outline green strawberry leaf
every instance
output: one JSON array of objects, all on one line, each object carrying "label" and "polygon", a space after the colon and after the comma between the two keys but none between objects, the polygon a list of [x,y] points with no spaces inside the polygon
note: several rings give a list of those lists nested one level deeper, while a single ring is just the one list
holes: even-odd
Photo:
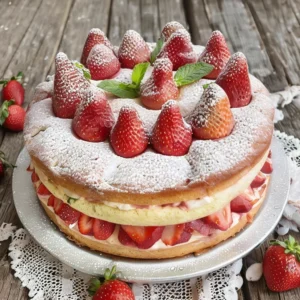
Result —
[{"label": "green strawberry leaf", "polygon": [[212,65],[202,62],[196,62],[198,63],[187,64],[179,68],[176,73],[174,77],[174,80],[177,86],[179,87],[190,84],[198,80],[207,75],[212,71],[214,67]]},{"label": "green strawberry leaf", "polygon": [[87,80],[91,80],[91,76],[90,71],[86,68],[85,68],[83,64],[82,64],[77,61],[72,62],[74,63],[75,67],[82,71],[84,76]]},{"label": "green strawberry leaf", "polygon": [[144,63],[140,63],[136,65],[135,66],[132,73],[132,81],[133,85],[137,88],[139,88],[142,80],[150,64],[148,63],[150,62],[146,62]]},{"label": "green strawberry leaf", "polygon": [[90,296],[93,296],[100,287],[101,285],[101,281],[97,278],[92,278],[89,283],[89,287],[88,290],[87,290]]},{"label": "green strawberry leaf", "polygon": [[130,99],[136,98],[139,96],[138,89],[134,86],[131,84],[127,84],[113,80],[102,80],[97,86],[102,89],[115,95],[121,98],[132,98]]},{"label": "green strawberry leaf", "polygon": [[159,38],[156,44],[156,45],[155,49],[151,52],[150,61],[151,64],[153,64],[156,59],[157,56],[161,50],[161,49],[163,45],[163,40],[160,38]]},{"label": "green strawberry leaf", "polygon": [[8,107],[14,104],[14,100],[7,100],[9,101],[4,101],[1,107],[0,108],[0,125],[2,126],[4,123],[6,119],[9,115]]}]

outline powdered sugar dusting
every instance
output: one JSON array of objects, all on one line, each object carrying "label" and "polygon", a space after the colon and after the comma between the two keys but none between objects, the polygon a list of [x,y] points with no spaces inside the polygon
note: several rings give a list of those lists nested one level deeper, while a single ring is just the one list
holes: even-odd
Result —
[{"label": "powdered sugar dusting", "polygon": [[[94,143],[86,142],[77,138],[72,132],[71,125],[72,120],[56,118],[52,110],[52,100],[48,99],[34,103],[27,114],[24,133],[26,145],[30,153],[38,157],[54,174],[68,176],[76,182],[83,184],[89,188],[96,189],[99,193],[109,190],[139,193],[152,193],[174,188],[185,188],[196,182],[204,182],[212,175],[224,174],[233,167],[250,158],[258,141],[265,141],[269,139],[273,130],[272,115],[273,107],[270,99],[263,90],[263,85],[258,83],[259,81],[250,76],[253,90],[252,100],[248,106],[232,109],[236,123],[233,131],[228,137],[218,140],[197,140],[193,142],[187,155],[178,157],[167,156],[156,153],[149,146],[146,152],[136,157],[128,159],[117,156],[112,150],[108,142]],[[111,98],[109,100],[116,119],[122,106],[129,105],[135,108],[148,131],[152,128],[160,111],[149,110],[142,106],[139,100]],[[211,81],[201,80],[193,84],[181,88],[180,95],[177,102],[184,117],[190,114],[201,97],[203,90],[202,85]],[[125,81],[130,80],[131,71],[122,69],[117,76]],[[47,93],[51,92],[47,87]],[[200,53],[202,48],[198,48]],[[42,90],[42,85],[38,88]]]}]

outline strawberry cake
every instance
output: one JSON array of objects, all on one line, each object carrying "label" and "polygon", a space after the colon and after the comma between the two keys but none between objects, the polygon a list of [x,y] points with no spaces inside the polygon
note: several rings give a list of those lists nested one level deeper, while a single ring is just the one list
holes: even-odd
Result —
[{"label": "strawberry cake", "polygon": [[267,90],[260,81],[248,73],[247,61],[243,53],[231,53],[221,32],[214,30],[205,47],[192,44],[188,31],[178,21],[166,24],[157,43],[146,43],[138,33],[132,30],[126,32],[119,47],[113,46],[100,29],[91,29],[85,43],[80,62],[72,61],[63,53],[57,53],[55,74],[39,85],[27,114],[24,132],[25,144],[31,158],[29,170],[41,204],[49,217],[67,237],[78,244],[100,252],[121,256],[142,259],[162,259],[202,252],[233,236],[251,222],[261,206],[266,195],[272,169],[270,146],[272,138],[274,109]]}]

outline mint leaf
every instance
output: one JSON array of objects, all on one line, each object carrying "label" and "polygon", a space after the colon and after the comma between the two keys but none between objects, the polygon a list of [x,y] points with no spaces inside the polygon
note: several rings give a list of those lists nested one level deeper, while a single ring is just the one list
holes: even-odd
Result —
[{"label": "mint leaf", "polygon": [[8,101],[4,101],[0,108],[0,125],[3,125],[6,119],[9,115],[8,107],[14,104],[14,100],[10,100]]},{"label": "mint leaf", "polygon": [[70,204],[72,204],[78,200],[79,200],[79,198],[75,198],[67,195],[66,193],[65,195],[67,198],[67,202]]},{"label": "mint leaf", "polygon": [[213,69],[214,68],[212,65],[202,62],[196,62],[198,63],[187,64],[179,68],[176,73],[174,77],[175,82],[178,87],[193,83],[194,82],[209,74]]},{"label": "mint leaf", "polygon": [[208,88],[210,84],[208,83],[206,84],[205,84],[202,86],[204,90]]},{"label": "mint leaf", "polygon": [[136,98],[139,96],[138,91],[132,84],[127,84],[119,82],[115,80],[102,80],[97,86],[102,89],[115,95],[121,98]]},{"label": "mint leaf", "polygon": [[146,72],[148,67],[149,67],[149,62],[144,62],[146,63],[140,63],[136,65],[135,66],[132,73],[132,82],[135,87],[138,88],[140,87],[140,84]]},{"label": "mint leaf", "polygon": [[159,38],[156,44],[156,45],[155,49],[151,52],[150,61],[152,65],[156,59],[157,56],[161,50],[161,49],[163,45],[163,40],[160,38]]},{"label": "mint leaf", "polygon": [[73,62],[76,68],[82,71],[84,76],[87,80],[91,80],[91,76],[90,71],[86,68],[85,68],[83,64],[82,64],[77,61],[75,61]]}]

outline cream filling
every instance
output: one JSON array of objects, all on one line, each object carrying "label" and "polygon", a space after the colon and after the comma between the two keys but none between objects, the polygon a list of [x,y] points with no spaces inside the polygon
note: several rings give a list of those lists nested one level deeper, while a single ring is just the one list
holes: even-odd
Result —
[{"label": "cream filling", "polygon": [[245,191],[259,172],[266,160],[269,151],[266,152],[262,159],[244,176],[233,185],[221,191],[219,191],[209,196],[199,200],[192,200],[184,202],[185,206],[184,210],[181,206],[160,206],[156,205],[145,208],[137,208],[129,204],[124,204],[112,202],[98,203],[91,202],[68,190],[61,186],[53,184],[42,171],[35,166],[35,170],[41,181],[54,196],[67,203],[70,196],[74,199],[69,203],[75,209],[89,216],[114,223],[123,225],[144,226],[163,226],[184,223],[207,216],[221,209],[233,199]]}]

